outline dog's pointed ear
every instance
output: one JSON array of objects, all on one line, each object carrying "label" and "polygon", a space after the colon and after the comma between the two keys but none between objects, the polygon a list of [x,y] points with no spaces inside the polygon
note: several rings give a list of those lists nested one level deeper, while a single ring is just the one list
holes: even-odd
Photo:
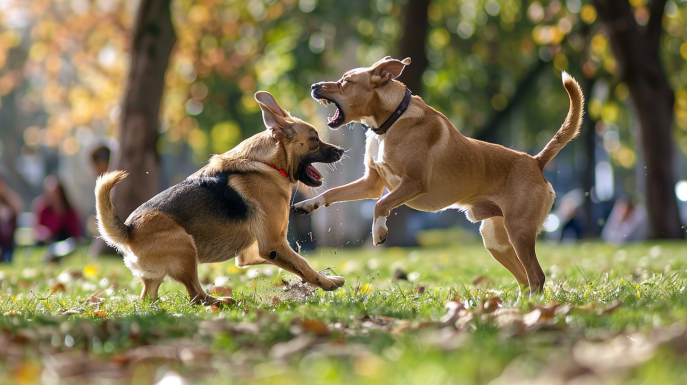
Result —
[{"label": "dog's pointed ear", "polygon": [[280,107],[274,98],[269,92],[263,91],[259,91],[255,94],[255,98],[262,111],[262,116],[266,128],[271,131],[271,136],[277,140],[284,138],[291,139],[294,135],[294,131],[292,127],[295,124],[286,120],[288,113]]},{"label": "dog's pointed ear", "polygon": [[372,66],[372,81],[381,85],[399,77],[403,71],[404,67],[412,62],[409,57],[401,61],[388,56],[379,61]]}]

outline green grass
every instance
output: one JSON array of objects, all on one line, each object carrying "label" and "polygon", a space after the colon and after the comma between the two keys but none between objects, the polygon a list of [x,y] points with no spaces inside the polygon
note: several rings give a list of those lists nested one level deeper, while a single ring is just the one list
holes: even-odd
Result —
[{"label": "green grass", "polygon": [[[540,241],[537,253],[548,279],[543,293],[524,297],[508,272],[478,243],[439,248],[407,249],[323,249],[304,255],[318,271],[330,267],[348,280],[344,288],[334,292],[315,291],[304,298],[284,289],[281,278],[294,282],[293,276],[270,267],[236,268],[232,261],[201,266],[201,281],[231,288],[238,305],[223,309],[190,305],[183,286],[167,281],[160,287],[161,298],[150,302],[137,299],[141,288],[118,258],[87,259],[81,249],[57,267],[39,263],[40,250],[19,251],[12,266],[0,266],[0,384],[106,383],[175,384],[175,374],[190,383],[311,384],[459,384],[564,383],[568,381],[617,384],[687,383],[687,295],[686,291],[687,253],[684,242],[641,244],[618,247],[597,243],[551,246]],[[451,322],[445,322],[446,303],[458,300],[464,308]],[[397,268],[407,272],[410,280],[392,280]],[[60,281],[65,289],[50,294]]]}]

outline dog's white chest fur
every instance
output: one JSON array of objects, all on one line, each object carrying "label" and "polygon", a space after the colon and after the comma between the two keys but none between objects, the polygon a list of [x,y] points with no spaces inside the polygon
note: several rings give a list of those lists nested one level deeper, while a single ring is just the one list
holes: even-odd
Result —
[{"label": "dog's white chest fur", "polygon": [[384,152],[385,152],[385,135],[378,135],[372,132],[372,130],[368,130],[366,133],[367,145],[367,150],[372,162],[380,175],[383,179],[388,188],[392,189],[393,188],[400,183],[401,179],[399,175],[394,174],[390,167],[386,164]]}]

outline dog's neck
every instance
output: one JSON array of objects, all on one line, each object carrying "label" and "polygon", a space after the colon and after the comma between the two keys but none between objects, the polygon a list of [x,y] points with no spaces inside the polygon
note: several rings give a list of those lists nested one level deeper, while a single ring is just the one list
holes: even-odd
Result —
[{"label": "dog's neck", "polygon": [[233,163],[239,169],[244,168],[245,161],[251,161],[269,164],[275,166],[278,170],[283,170],[290,175],[293,175],[294,170],[288,169],[289,161],[287,152],[283,144],[278,142],[271,136],[269,132],[262,132],[251,137],[245,140],[231,150],[223,154],[216,155],[211,158],[209,163],[205,168],[209,171],[215,169],[221,169],[225,168],[227,163]]},{"label": "dog's neck", "polygon": [[392,115],[403,99],[405,95],[406,86],[402,83],[397,81],[390,81],[389,83],[376,89],[375,96],[372,104],[373,108],[369,117],[363,117],[367,120],[371,123],[363,123],[374,127],[378,127],[386,121]]}]

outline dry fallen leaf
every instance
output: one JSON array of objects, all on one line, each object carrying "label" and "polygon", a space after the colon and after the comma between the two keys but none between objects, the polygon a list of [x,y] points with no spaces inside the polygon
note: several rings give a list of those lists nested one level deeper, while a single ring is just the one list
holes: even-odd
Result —
[{"label": "dry fallen leaf", "polygon": [[482,313],[487,314],[492,313],[499,308],[503,301],[502,301],[500,297],[496,296],[492,297],[491,297],[482,303],[480,306],[479,312]]},{"label": "dry fallen leaf", "polygon": [[209,294],[213,295],[213,294],[224,297],[231,297],[232,295],[232,291],[233,291],[231,287],[217,286],[213,284],[209,286],[208,291]]},{"label": "dry fallen leaf", "polygon": [[330,332],[326,324],[316,320],[302,320],[302,328],[306,331],[311,332],[319,337],[329,336]]},{"label": "dry fallen leaf", "polygon": [[485,284],[489,282],[490,281],[489,278],[483,275],[480,275],[473,280],[473,284],[476,285]]},{"label": "dry fallen leaf", "polygon": [[49,296],[51,296],[57,292],[60,291],[64,292],[66,289],[65,285],[63,283],[59,282],[52,287]]},{"label": "dry fallen leaf", "polygon": [[604,308],[598,309],[597,310],[597,314],[600,315],[609,314],[617,309],[623,304],[622,302],[618,300],[614,300],[610,306]]},{"label": "dry fallen leaf", "polygon": [[99,303],[103,301],[104,299],[105,298],[101,297],[104,291],[105,290],[99,290],[87,298],[86,302],[93,303]]},{"label": "dry fallen leaf", "polygon": [[289,341],[285,342],[277,343],[271,348],[270,353],[271,358],[277,360],[282,359],[291,355],[298,352],[305,350],[311,346],[314,342],[314,338],[310,335],[301,335]]},{"label": "dry fallen leaf", "polygon": [[447,311],[446,315],[440,319],[442,325],[445,326],[454,325],[459,318],[460,317],[459,313],[464,307],[462,303],[455,301],[451,301],[446,303],[445,307]]},{"label": "dry fallen leaf", "polygon": [[602,343],[594,343],[586,341],[578,341],[573,348],[573,357],[578,364],[599,373],[634,367],[648,360],[652,357],[657,346],[656,342],[639,333],[631,335],[622,333],[613,339]]}]

